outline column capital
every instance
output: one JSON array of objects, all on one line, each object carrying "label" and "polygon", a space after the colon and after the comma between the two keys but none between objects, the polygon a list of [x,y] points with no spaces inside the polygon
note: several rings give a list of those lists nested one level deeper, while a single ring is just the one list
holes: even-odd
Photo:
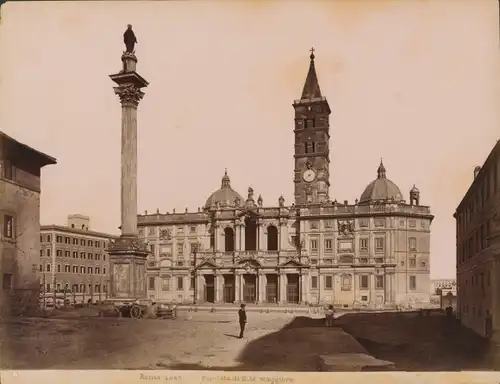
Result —
[{"label": "column capital", "polygon": [[137,108],[140,101],[144,97],[144,93],[138,87],[133,84],[124,84],[126,85],[121,85],[117,87],[114,87],[115,94],[119,96],[121,103],[123,107],[133,107]]}]

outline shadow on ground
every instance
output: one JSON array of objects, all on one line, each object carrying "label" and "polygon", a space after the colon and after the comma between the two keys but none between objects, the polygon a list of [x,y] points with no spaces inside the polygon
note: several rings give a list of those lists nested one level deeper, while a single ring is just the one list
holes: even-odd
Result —
[{"label": "shadow on ground", "polygon": [[354,337],[370,354],[379,359],[393,361],[396,365],[396,369],[402,371],[447,371],[470,370],[488,370],[492,368],[487,361],[488,341],[461,325],[454,319],[447,318],[442,314],[434,314],[430,316],[422,316],[414,312],[400,313],[358,313],[346,314],[336,320],[336,325]]},{"label": "shadow on ground", "polygon": [[[317,369],[317,356],[321,354],[346,353],[368,353],[379,359],[394,362],[398,371],[449,371],[472,370],[491,370],[492,368],[487,362],[488,341],[441,314],[420,317],[418,313],[353,313],[344,315],[336,319],[334,328],[324,328],[324,319],[314,319],[307,317],[297,317],[280,330],[248,343],[237,358],[240,365],[233,370],[274,371],[309,371]],[[196,364],[180,364],[169,367],[173,369],[208,369]],[[222,367],[211,367],[210,369],[229,369]],[[357,343],[353,343],[349,335],[356,339]]]}]

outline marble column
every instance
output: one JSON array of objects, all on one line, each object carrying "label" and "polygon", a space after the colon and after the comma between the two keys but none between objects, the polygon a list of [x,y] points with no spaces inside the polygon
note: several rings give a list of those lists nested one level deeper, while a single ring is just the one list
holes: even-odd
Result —
[{"label": "marble column", "polygon": [[245,230],[246,226],[242,224],[240,227],[240,237],[241,247],[241,251],[245,251]]},{"label": "marble column", "polygon": [[235,273],[234,278],[234,296],[235,303],[239,303],[241,301],[240,290],[240,283],[241,283],[240,279],[240,275],[239,273]]},{"label": "marble column", "polygon": [[307,272],[302,272],[301,275],[301,304],[304,304],[308,302],[308,293],[309,281],[309,277]]},{"label": "marble column", "polygon": [[214,279],[214,295],[214,299],[215,303],[221,303],[222,301],[222,293],[223,287],[222,289],[223,281],[223,277],[220,273],[216,273]]},{"label": "marble column", "polygon": [[261,271],[259,274],[259,296],[258,300],[260,303],[264,303],[266,300],[266,275]]},{"label": "marble column", "polygon": [[371,304],[374,305],[376,304],[376,295],[375,280],[376,276],[374,273],[370,273],[369,277],[370,295],[369,299]]},{"label": "marble column", "polygon": [[147,245],[138,238],[137,227],[137,108],[144,95],[141,89],[147,86],[148,82],[136,72],[137,59],[134,53],[124,52],[122,56],[123,70],[116,74],[109,76],[117,85],[114,89],[115,94],[119,97],[121,106],[121,234],[119,238],[111,243],[107,251],[109,255],[110,269],[110,299],[131,300],[147,298],[147,291],[145,275],[146,271],[146,259],[149,253]]},{"label": "marble column", "polygon": [[279,294],[279,298],[278,300],[281,304],[286,302],[286,280],[287,278],[285,273],[284,272],[280,272],[279,277],[279,287],[280,285]]},{"label": "marble column", "polygon": [[238,224],[236,224],[234,228],[235,230],[235,251],[239,251],[241,250],[240,237],[240,225]]}]

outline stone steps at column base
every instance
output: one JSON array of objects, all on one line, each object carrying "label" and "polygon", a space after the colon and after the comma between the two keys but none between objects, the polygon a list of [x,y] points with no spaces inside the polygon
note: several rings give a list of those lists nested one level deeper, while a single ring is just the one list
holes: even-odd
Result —
[{"label": "stone steps at column base", "polygon": [[370,355],[362,353],[337,353],[339,354],[327,355],[318,355],[318,367],[319,371],[328,372],[363,372],[386,371],[391,371],[395,370],[395,365],[393,362],[377,359]]}]

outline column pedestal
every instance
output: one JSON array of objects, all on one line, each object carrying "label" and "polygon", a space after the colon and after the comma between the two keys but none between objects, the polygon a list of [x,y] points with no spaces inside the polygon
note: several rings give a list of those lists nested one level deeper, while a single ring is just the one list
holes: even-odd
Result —
[{"label": "column pedestal", "polygon": [[136,237],[128,237],[122,236],[113,243],[112,242],[107,250],[109,255],[110,267],[110,286],[109,299],[124,299],[126,300],[147,299],[147,294],[145,277],[146,267],[146,259],[149,253],[146,244],[142,242]]}]

